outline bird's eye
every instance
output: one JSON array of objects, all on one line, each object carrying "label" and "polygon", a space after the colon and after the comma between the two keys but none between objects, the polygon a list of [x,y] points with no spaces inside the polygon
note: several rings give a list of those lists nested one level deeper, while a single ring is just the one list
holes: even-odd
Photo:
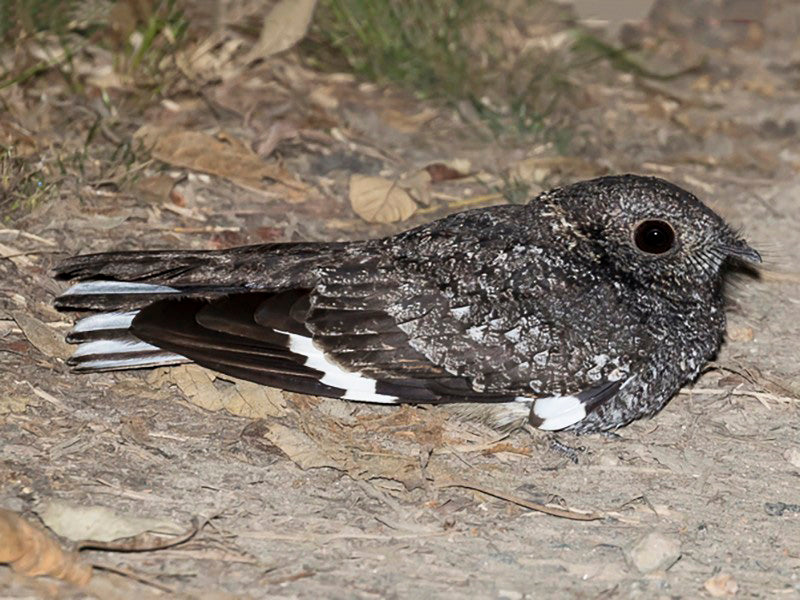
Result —
[{"label": "bird's eye", "polygon": [[668,251],[674,246],[675,240],[675,232],[671,225],[665,221],[652,219],[654,220],[646,220],[638,224],[634,232],[633,238],[637,248],[643,252],[650,254],[662,254]]}]

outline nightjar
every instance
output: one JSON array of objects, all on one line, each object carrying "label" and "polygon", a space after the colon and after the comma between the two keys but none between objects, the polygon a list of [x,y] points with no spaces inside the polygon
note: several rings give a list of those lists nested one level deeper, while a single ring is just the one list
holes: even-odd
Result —
[{"label": "nightjar", "polygon": [[761,257],[730,226],[689,192],[658,178],[625,175],[596,178],[543,193],[524,206],[508,205],[465,211],[384,239],[350,242],[265,244],[214,251],[113,252],[72,257],[57,267],[57,278],[78,281],[54,301],[58,308],[95,312],[77,321],[67,341],[80,344],[69,362],[77,371],[103,371],[193,362],[224,374],[296,392],[373,403],[460,403],[489,408],[491,424],[505,428],[529,423],[544,430],[569,430],[580,433],[614,430],[636,419],[656,413],[717,352],[724,335],[723,266],[729,259],[759,262]]}]

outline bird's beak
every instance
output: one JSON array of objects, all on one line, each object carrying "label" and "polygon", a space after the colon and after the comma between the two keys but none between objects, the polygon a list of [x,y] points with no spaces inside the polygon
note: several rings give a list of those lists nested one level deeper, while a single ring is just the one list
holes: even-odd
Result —
[{"label": "bird's beak", "polygon": [[755,264],[761,263],[762,259],[760,254],[742,239],[735,239],[732,243],[726,244],[724,248],[726,252],[729,256]]}]

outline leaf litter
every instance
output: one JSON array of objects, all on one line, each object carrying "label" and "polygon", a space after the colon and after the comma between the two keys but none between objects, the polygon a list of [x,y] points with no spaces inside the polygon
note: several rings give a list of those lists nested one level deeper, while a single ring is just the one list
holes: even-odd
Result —
[{"label": "leaf litter", "polygon": [[57,540],[38,527],[30,523],[18,514],[8,510],[0,509],[0,564],[7,564],[16,572],[31,576],[48,575],[78,585],[86,585],[92,576],[92,567],[81,559],[76,552],[65,550]]},{"label": "leaf litter", "polygon": [[[581,440],[589,449],[578,466],[567,464],[522,435],[503,439],[477,425],[452,420],[439,410],[340,405],[256,386],[189,366],[150,373],[74,377],[53,368],[56,361],[30,361],[29,342],[48,357],[61,357],[60,328],[19,308],[44,306],[56,290],[44,283],[54,258],[16,234],[0,247],[1,310],[23,316],[0,332],[0,373],[8,410],[0,410],[7,460],[0,468],[9,503],[57,484],[60,496],[76,500],[112,472],[126,490],[109,509],[124,517],[126,500],[135,499],[175,524],[190,511],[225,499],[231,515],[220,523],[222,534],[262,532],[254,552],[311,565],[266,579],[290,593],[322,595],[356,574],[385,596],[413,580],[432,596],[466,585],[478,596],[497,596],[496,581],[505,581],[511,598],[528,592],[532,572],[543,594],[608,594],[636,578],[618,557],[602,549],[622,546],[656,524],[677,530],[685,547],[704,561],[703,573],[680,572],[682,560],[657,582],[688,596],[705,586],[709,594],[737,593],[727,577],[713,577],[720,565],[736,570],[740,586],[781,588],[786,581],[736,560],[737,554],[775,558],[759,541],[794,531],[792,522],[749,521],[739,509],[754,498],[779,501],[795,467],[784,441],[796,438],[793,422],[794,345],[769,326],[792,300],[758,306],[747,295],[732,319],[735,335],[725,350],[750,363],[768,355],[785,386],[774,388],[758,379],[755,394],[706,381],[672,403],[656,421],[627,427],[620,440]],[[524,200],[542,188],[606,172],[647,169],[715,197],[742,200],[724,207],[745,218],[753,207],[741,190],[754,190],[779,205],[783,221],[763,219],[771,240],[793,213],[791,182],[776,183],[797,165],[790,144],[777,133],[765,134],[776,93],[796,104],[791,85],[775,86],[782,70],[765,70],[746,53],[715,55],[721,66],[750,73],[739,83],[722,68],[660,88],[601,67],[575,75],[579,96],[563,102],[580,113],[573,150],[537,137],[515,146],[506,131],[494,140],[484,115],[423,102],[403,91],[358,81],[349,73],[316,73],[288,47],[301,37],[311,2],[280,2],[254,15],[263,43],[260,47],[227,22],[177,50],[173,63],[182,76],[165,84],[162,99],[140,115],[129,107],[140,77],[115,73],[108,53],[74,52],[75,76],[104,100],[88,103],[64,87],[64,78],[47,76],[5,90],[0,136],[39,168],[26,191],[50,183],[58,201],[40,204],[14,224],[63,252],[162,247],[217,248],[246,243],[359,238],[388,234],[459,209],[511,201],[509,189],[519,179]],[[517,48],[564,47],[569,39],[559,30],[532,35],[522,25],[514,30],[497,29]],[[193,575],[209,589],[235,567],[226,554],[197,554]],[[660,60],[676,60],[653,40],[674,40],[681,19],[638,32]],[[520,519],[524,507],[566,510],[566,519],[603,516],[593,527],[556,519]],[[700,15],[716,25],[689,37],[687,52],[711,52],[702,38],[729,35],[728,21]],[[161,458],[128,464],[127,455],[97,450],[144,444]],[[797,278],[772,267],[765,277],[776,295],[789,293]],[[626,499],[646,493],[660,509],[627,517]],[[739,417],[746,400],[747,452],[723,425]],[[766,473],[772,456],[781,461],[768,478],[736,479],[743,470]],[[170,558],[149,557],[167,577],[177,576]],[[329,533],[313,535],[313,514],[326,514]],[[138,418],[143,436],[128,436],[121,424]],[[247,584],[243,575],[236,592],[282,590]],[[148,533],[138,533],[128,543],[145,547]],[[601,566],[601,575],[581,571],[582,565]],[[275,448],[290,460],[269,462]],[[354,190],[352,177],[373,178]],[[660,18],[669,21],[669,8],[661,2]],[[420,540],[429,531],[444,541]],[[285,29],[284,42],[269,32]],[[745,551],[739,539],[755,538]],[[437,576],[419,578],[421,568]]]},{"label": "leaf litter", "polygon": [[51,499],[42,502],[36,509],[43,523],[59,536],[74,541],[91,540],[99,542],[109,542],[123,538],[131,538],[146,532],[175,536],[182,533],[185,529],[167,520],[120,514],[107,507],[101,506],[78,506],[68,502]]}]

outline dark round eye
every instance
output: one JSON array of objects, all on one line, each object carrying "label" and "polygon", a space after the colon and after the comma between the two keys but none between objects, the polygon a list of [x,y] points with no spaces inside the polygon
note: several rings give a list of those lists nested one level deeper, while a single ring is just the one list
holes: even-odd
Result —
[{"label": "dark round eye", "polygon": [[634,232],[634,241],[637,248],[643,252],[650,254],[662,254],[668,251],[674,246],[675,238],[675,233],[670,224],[664,221],[652,219],[641,222],[636,228]]}]

